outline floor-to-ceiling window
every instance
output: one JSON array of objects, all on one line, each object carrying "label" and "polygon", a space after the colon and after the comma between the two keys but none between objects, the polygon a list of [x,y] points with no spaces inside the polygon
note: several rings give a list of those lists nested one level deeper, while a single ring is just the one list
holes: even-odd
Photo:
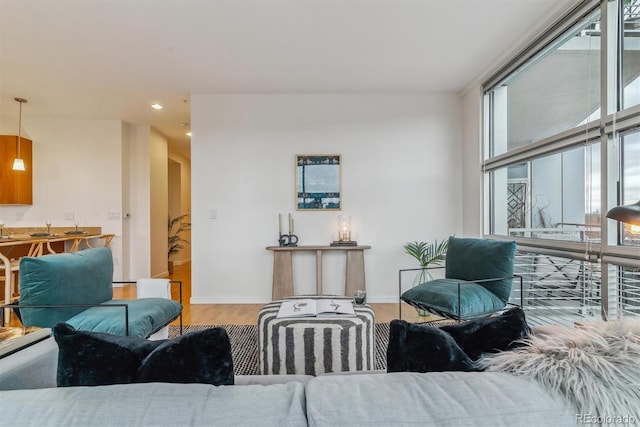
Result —
[{"label": "floor-to-ceiling window", "polygon": [[544,321],[572,321],[589,317],[617,318],[623,315],[640,315],[640,228],[606,219],[605,213],[616,205],[633,203],[640,199],[640,27],[640,0],[585,0],[553,25],[484,83],[484,176],[487,195],[485,205],[485,234],[498,238],[515,239],[518,243],[516,271],[524,275],[525,291],[522,297],[531,317]]}]

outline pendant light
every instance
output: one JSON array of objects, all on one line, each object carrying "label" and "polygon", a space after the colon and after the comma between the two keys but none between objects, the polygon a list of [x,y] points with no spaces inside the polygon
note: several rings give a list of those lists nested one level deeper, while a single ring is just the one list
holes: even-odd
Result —
[{"label": "pendant light", "polygon": [[608,211],[606,215],[608,218],[633,225],[640,225],[640,201],[630,205],[624,205],[615,207]]},{"label": "pendant light", "polygon": [[24,161],[21,157],[21,149],[20,151],[21,143],[21,126],[22,108],[22,104],[28,102],[27,99],[16,97],[15,100],[20,104],[19,115],[19,121],[17,143],[17,156],[14,161],[12,169],[15,171],[25,171],[25,166]]}]

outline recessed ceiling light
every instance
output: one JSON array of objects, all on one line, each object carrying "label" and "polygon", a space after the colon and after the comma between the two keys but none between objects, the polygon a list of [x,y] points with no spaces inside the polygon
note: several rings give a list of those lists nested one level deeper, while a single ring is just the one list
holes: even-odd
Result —
[{"label": "recessed ceiling light", "polygon": [[191,131],[187,132],[186,131],[185,135],[191,137],[192,135]]},{"label": "recessed ceiling light", "polygon": [[164,109],[163,108],[163,106],[159,104],[155,103],[157,104],[153,104],[152,103],[151,108],[158,110]]}]

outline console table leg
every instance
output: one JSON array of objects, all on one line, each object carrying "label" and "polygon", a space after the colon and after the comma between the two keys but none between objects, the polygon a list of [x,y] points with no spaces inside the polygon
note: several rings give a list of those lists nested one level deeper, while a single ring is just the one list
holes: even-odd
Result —
[{"label": "console table leg", "polygon": [[273,281],[272,300],[277,300],[286,298],[294,295],[293,282],[292,255],[291,251],[279,251],[274,253]]},{"label": "console table leg", "polygon": [[365,280],[364,259],[364,250],[352,250],[347,252],[346,270],[345,289],[345,296],[353,296],[355,290],[359,289],[362,290],[366,290]]}]

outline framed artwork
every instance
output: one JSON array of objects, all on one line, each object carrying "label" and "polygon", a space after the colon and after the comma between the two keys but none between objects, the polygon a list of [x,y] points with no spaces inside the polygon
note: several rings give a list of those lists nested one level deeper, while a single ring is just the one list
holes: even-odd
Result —
[{"label": "framed artwork", "polygon": [[333,154],[331,155],[296,155],[296,210],[341,210],[341,156]]}]

